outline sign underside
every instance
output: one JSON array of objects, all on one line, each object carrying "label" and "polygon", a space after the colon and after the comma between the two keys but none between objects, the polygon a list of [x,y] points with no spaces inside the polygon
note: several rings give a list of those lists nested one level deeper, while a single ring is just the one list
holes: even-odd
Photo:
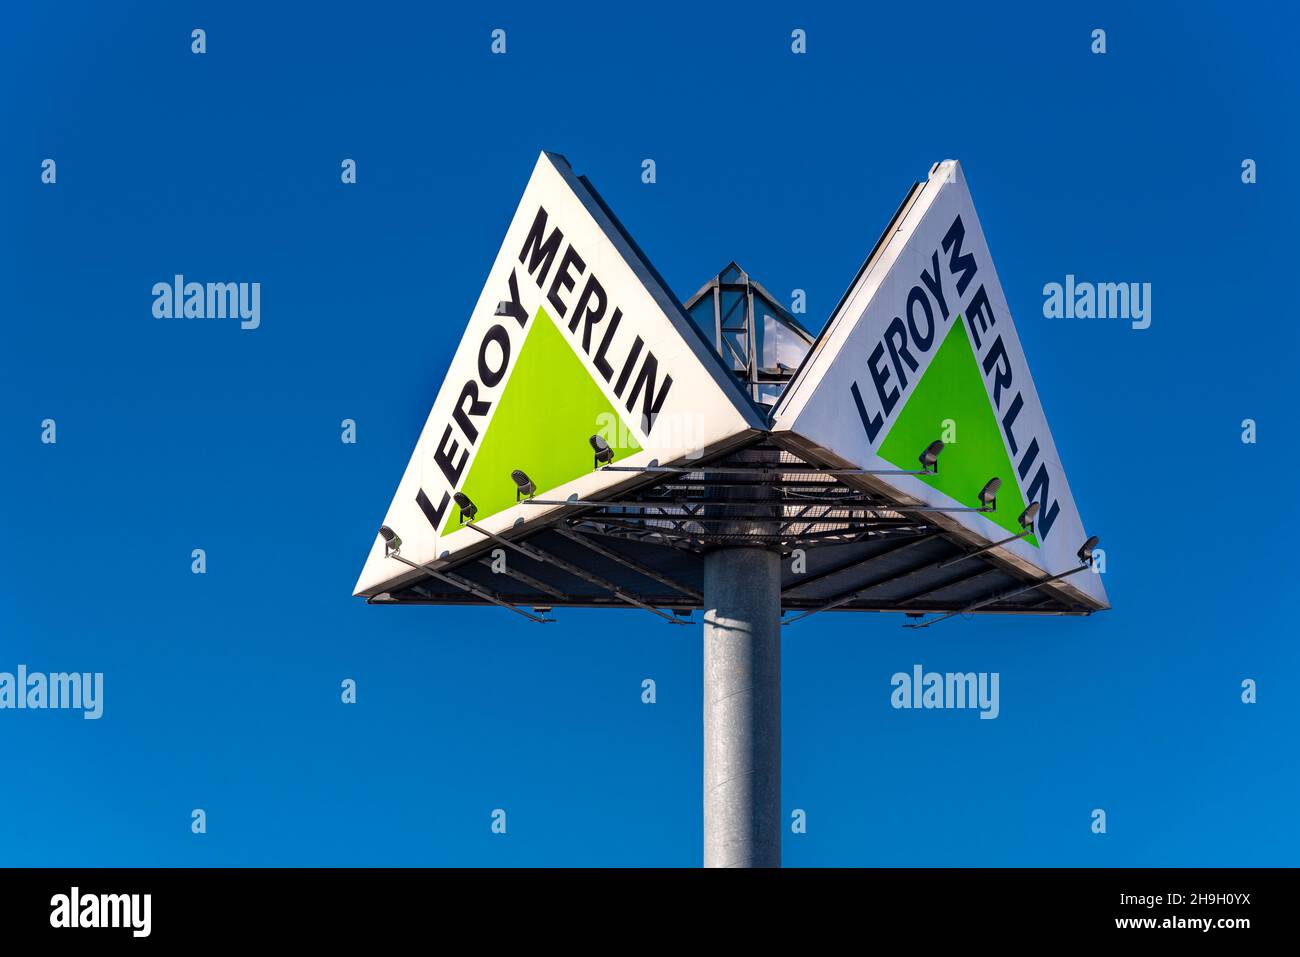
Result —
[{"label": "sign underside", "polygon": [[[684,612],[702,606],[703,553],[710,548],[746,545],[805,551],[806,562],[783,561],[782,604],[784,609],[929,613],[959,611],[980,603],[976,613],[1089,614],[1096,606],[1057,584],[1025,590],[1035,579],[980,548],[980,541],[956,524],[941,525],[860,488],[855,477],[811,465],[770,438],[761,437],[700,467],[699,471],[643,480],[637,488],[623,490],[609,505],[576,509],[547,523],[523,528],[498,541],[484,536],[480,547],[439,568],[452,582],[413,573],[408,583],[370,598],[375,604],[487,604],[492,599],[523,607],[650,607]],[[504,550],[507,560],[494,571],[493,550]]]}]

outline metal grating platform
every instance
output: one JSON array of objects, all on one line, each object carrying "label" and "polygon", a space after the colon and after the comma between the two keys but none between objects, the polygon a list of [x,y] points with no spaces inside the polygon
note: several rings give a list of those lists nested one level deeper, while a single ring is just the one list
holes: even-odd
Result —
[{"label": "metal grating platform", "polygon": [[[717,458],[678,469],[629,473],[629,482],[609,500],[564,506],[548,523],[497,536],[484,532],[482,548],[428,568],[437,575],[414,570],[407,584],[369,599],[372,604],[507,604],[526,608],[577,607],[637,607],[671,618],[702,606],[703,553],[719,547],[754,546],[780,551],[783,561],[781,608],[787,612],[852,611],[897,612],[913,616],[953,612],[1088,615],[1096,608],[1061,582],[1044,582],[974,543],[958,526],[870,490],[853,470],[818,467],[761,433],[742,447]],[[505,571],[493,572],[492,552],[506,550]]]}]

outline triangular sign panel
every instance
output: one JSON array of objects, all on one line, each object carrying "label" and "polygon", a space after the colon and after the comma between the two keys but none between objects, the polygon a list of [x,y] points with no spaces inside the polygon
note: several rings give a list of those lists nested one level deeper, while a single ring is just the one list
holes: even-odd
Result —
[{"label": "triangular sign panel", "polygon": [[[442,561],[486,540],[482,533],[466,525],[453,497],[460,492],[475,505],[474,524],[493,534],[554,519],[557,506],[518,503],[512,472],[521,470],[535,486],[537,500],[589,499],[628,480],[631,474],[594,471],[591,435],[606,440],[619,467],[684,462],[764,427],[766,423],[585,179],[575,176],[562,156],[543,152],[539,158],[384,521],[402,538],[401,556],[422,565]],[[354,592],[372,596],[411,576],[411,568],[387,556],[377,535]]]},{"label": "triangular sign panel", "polygon": [[[918,456],[934,439],[946,440],[936,475],[881,475],[873,478],[905,501],[946,508],[979,506],[978,494],[990,477],[1001,478],[994,513],[946,512],[941,521],[958,523],[982,543],[1001,541],[1023,531],[1018,518],[1031,502],[1040,504],[1032,534],[998,546],[1003,556],[1033,574],[1053,575],[1079,567],[1077,552],[1086,537],[959,163],[950,160],[936,165],[926,183],[914,191],[851,287],[773,412],[773,430],[812,454],[864,470],[919,470]],[[1085,571],[1062,580],[1061,585],[1079,591],[1098,608],[1109,607],[1100,575]]]}]

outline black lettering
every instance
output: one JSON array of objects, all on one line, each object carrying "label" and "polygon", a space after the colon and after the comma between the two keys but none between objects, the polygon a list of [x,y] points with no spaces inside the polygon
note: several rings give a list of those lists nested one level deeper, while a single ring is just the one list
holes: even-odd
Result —
[{"label": "black lettering", "polygon": [[951,249],[949,267],[954,276],[960,268],[961,274],[958,278],[956,286],[958,294],[962,295],[972,279],[977,269],[973,254],[962,254],[962,244],[966,233],[960,215],[957,215],[941,244],[945,253]]},{"label": "black lettering", "polygon": [[644,344],[640,336],[637,336],[623,366],[614,390],[616,396],[621,397],[631,372]]},{"label": "black lettering", "polygon": [[[582,349],[589,355],[593,327],[603,319],[607,304],[605,291],[594,275],[589,276],[580,296],[568,327],[571,333],[575,331],[579,321],[585,319],[582,340]],[[589,302],[594,297],[599,305],[589,306]]]},{"label": "black lettering", "polygon": [[528,321],[528,314],[521,302],[515,271],[512,269],[508,282],[510,293],[510,299],[507,303],[507,314],[515,319],[522,329]]},{"label": "black lettering", "polygon": [[1037,458],[1039,451],[1039,446],[1036,438],[1032,438],[1029,446],[1017,469],[1020,479],[1024,480]]},{"label": "black lettering", "polygon": [[854,400],[860,417],[867,435],[869,443],[874,442],[876,436],[883,425],[883,416],[879,413],[869,417],[862,399],[858,385],[855,381],[850,388]]},{"label": "black lettering", "polygon": [[868,359],[868,368],[870,372],[885,416],[889,415],[897,402],[900,394],[897,389],[886,395],[885,386],[889,379],[890,372],[888,367],[880,368],[880,362],[884,355],[884,344],[879,342]]},{"label": "black lettering", "polygon": [[575,278],[570,272],[570,268],[576,265],[580,275],[585,269],[585,263],[571,244],[566,250],[546,298],[562,317],[566,316],[569,308],[559,297],[559,290],[562,287],[570,292],[575,284]]},{"label": "black lettering", "polygon": [[605,380],[609,382],[613,374],[612,367],[606,359],[606,355],[622,317],[621,309],[616,307],[606,328],[599,347],[593,359],[594,364]]},{"label": "black lettering", "polygon": [[[934,340],[935,331],[933,313],[929,300],[920,286],[914,286],[909,295],[906,309],[908,320],[908,325],[912,338],[921,352],[928,352]],[[922,307],[926,318],[925,335],[922,334],[915,321],[915,305],[919,302]]]},{"label": "black lettering", "polygon": [[452,437],[452,426],[448,424],[434,457],[449,485],[455,488],[459,481],[468,457],[468,450],[462,452],[459,462],[452,461],[459,449],[459,445]]},{"label": "black lettering", "polygon": [[672,381],[671,375],[666,375],[662,387],[655,396],[655,384],[657,373],[657,359],[651,351],[647,353],[639,374],[626,401],[626,407],[630,413],[643,386],[646,388],[641,416],[642,428],[645,433],[649,433],[669,391]]},{"label": "black lettering", "polygon": [[1018,392],[1007,411],[1003,416],[1001,421],[1004,432],[1007,438],[1011,454],[1016,455],[1018,451],[1018,446],[1013,431],[1014,422],[1024,404],[1022,395]]},{"label": "black lettering", "polygon": [[939,269],[939,258],[937,249],[932,256],[932,275],[923,270],[921,274],[921,279],[939,304],[942,318],[946,323],[949,317],[949,312],[943,292]]},{"label": "black lettering", "polygon": [[[543,237],[547,224],[547,212],[541,206],[527,236],[519,257],[520,264],[526,265],[529,273],[533,274],[539,289],[544,287],[546,279],[556,254],[563,239],[563,232],[557,226],[543,242]],[[531,248],[531,258],[528,256]]]},{"label": "black lettering", "polygon": [[[478,396],[478,382],[472,379],[465,383],[453,413],[453,418],[463,431],[468,441],[472,445],[477,441],[478,433],[476,426],[470,421],[470,416],[480,417],[486,415],[490,408],[491,403],[479,401]],[[468,411],[465,407],[468,399],[469,405]]]},{"label": "black lettering", "polygon": [[[982,338],[980,332],[987,332],[990,326],[995,325],[996,321],[984,286],[980,285],[968,305],[967,314],[968,325],[977,351],[981,348]],[[978,327],[975,325],[978,319]]]},{"label": "black lettering", "polygon": [[1000,335],[992,345],[982,364],[984,373],[987,377],[997,365],[997,371],[994,378],[993,400],[995,408],[1001,409],[1000,396],[1003,388],[1011,386],[1013,379],[1009,359]]},{"label": "black lettering", "polygon": [[1039,500],[1043,507],[1034,524],[1035,532],[1039,539],[1045,541],[1059,512],[1059,503],[1054,500],[1048,508],[1047,502],[1050,486],[1050,482],[1046,464],[1042,464],[1039,468],[1027,491],[1027,497],[1031,500]]},{"label": "black lettering", "polygon": [[905,389],[907,385],[907,377],[899,360],[901,356],[913,373],[918,369],[918,364],[907,348],[907,336],[903,321],[900,317],[895,317],[886,329],[884,335],[884,341],[887,347],[899,381],[900,389]]},{"label": "black lettering", "polygon": [[421,489],[417,492],[416,501],[425,516],[435,531],[439,528],[442,517],[450,500],[450,494],[445,491],[439,505],[435,510],[424,491]]},{"label": "black lettering", "polygon": [[[500,382],[508,366],[511,348],[508,334],[503,326],[496,324],[489,329],[481,343],[478,356],[478,369],[479,377],[486,387],[493,388]],[[494,370],[489,368],[487,360],[487,349],[489,342],[497,341],[501,351],[501,358],[500,367]]]}]

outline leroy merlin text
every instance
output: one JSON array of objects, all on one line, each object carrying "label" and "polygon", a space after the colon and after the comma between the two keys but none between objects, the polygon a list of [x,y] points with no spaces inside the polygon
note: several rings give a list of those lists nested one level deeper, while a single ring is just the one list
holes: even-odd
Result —
[{"label": "leroy merlin text", "polygon": [[[638,415],[642,432],[648,436],[672,386],[672,375],[660,375],[658,358],[642,337],[623,327],[624,311],[612,302],[605,286],[593,272],[588,272],[585,259],[557,225],[548,230],[548,213],[540,205],[517,260],[538,294],[545,293],[545,303],[558,324],[567,318],[567,329],[603,379],[630,414]],[[509,367],[511,352],[536,309],[523,305],[517,271],[512,268],[502,302],[503,321],[489,327],[478,345],[476,375],[465,381],[432,456],[446,484],[436,506],[422,487],[415,499],[436,532],[481,433],[492,404],[482,393],[499,385]],[[568,440],[582,442],[587,436],[572,436]]]},{"label": "leroy merlin text", "polygon": [[940,249],[933,252],[929,270],[923,269],[907,297],[903,316],[894,317],[866,359],[870,383],[864,390],[856,380],[849,388],[869,442],[873,445],[899,404],[910,377],[918,375],[922,358],[944,339],[936,330],[936,318],[946,324],[954,311],[965,318],[972,345],[986,379],[992,388],[992,402],[1027,499],[1040,502],[1041,510],[1033,528],[1040,541],[1047,542],[1060,511],[1059,503],[1051,495],[1051,478],[1037,436],[1015,427],[1025,401],[1014,375],[1008,352],[997,327],[997,318],[982,281],[967,298],[949,303],[944,280],[955,281],[956,297],[964,297],[978,276],[979,266],[973,253],[963,251],[966,230],[959,214],[946,232],[940,247],[946,255],[946,269],[941,268]]}]

